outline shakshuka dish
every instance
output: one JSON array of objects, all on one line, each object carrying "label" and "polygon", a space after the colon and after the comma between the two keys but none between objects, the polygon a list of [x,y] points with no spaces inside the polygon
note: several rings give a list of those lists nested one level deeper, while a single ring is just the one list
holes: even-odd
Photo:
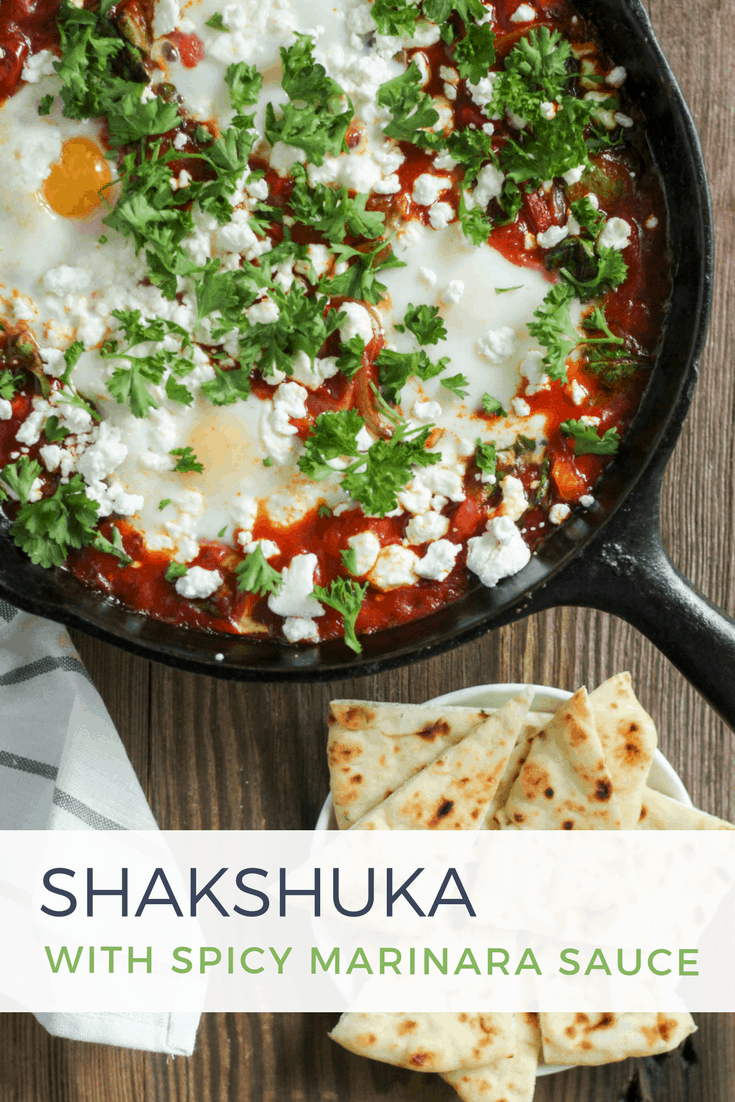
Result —
[{"label": "shakshuka dish", "polygon": [[298,646],[342,636],[358,652],[360,636],[428,615],[480,584],[489,587],[524,569],[536,547],[574,511],[595,508],[595,481],[615,455],[647,383],[661,334],[669,289],[665,205],[638,108],[626,96],[626,71],[607,55],[593,27],[564,0],[238,0],[121,0],[2,0],[0,23],[0,492],[8,536],[40,567],[65,570],[125,606],[194,630],[273,637]]}]

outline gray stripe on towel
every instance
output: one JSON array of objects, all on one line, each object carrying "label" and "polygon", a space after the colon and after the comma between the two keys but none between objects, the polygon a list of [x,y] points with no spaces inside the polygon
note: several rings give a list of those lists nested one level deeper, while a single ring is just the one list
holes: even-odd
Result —
[{"label": "gray stripe on towel", "polygon": [[57,768],[49,764],[20,756],[4,750],[0,750],[0,765],[13,769],[40,776],[51,780],[55,780],[58,772]]},{"label": "gray stripe on towel", "polygon": [[92,681],[86,669],[78,658],[70,656],[55,657],[47,655],[37,661],[15,668],[0,676],[0,686],[18,684],[54,670],[59,669],[69,672],[81,673],[92,685]]},{"label": "gray stripe on towel", "polygon": [[95,811],[74,797],[59,788],[55,788],[53,799],[55,805],[73,815],[95,830],[123,830],[127,828]]}]

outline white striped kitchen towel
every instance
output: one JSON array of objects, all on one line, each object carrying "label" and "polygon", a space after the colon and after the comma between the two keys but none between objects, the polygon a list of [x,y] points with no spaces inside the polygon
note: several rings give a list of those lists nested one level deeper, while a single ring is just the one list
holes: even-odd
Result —
[{"label": "white striped kitchen towel", "polygon": [[[0,829],[99,830],[159,829],[109,715],[65,629],[50,621],[18,611],[0,598]],[[55,1036],[188,1056],[193,1051],[200,1015],[153,1013],[125,1014],[52,1014],[38,1014],[41,1023]]]}]

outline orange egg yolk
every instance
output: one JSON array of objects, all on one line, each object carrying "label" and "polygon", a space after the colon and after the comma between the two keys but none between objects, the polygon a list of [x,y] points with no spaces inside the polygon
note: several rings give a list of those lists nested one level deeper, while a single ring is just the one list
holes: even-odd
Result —
[{"label": "orange egg yolk", "polygon": [[95,209],[103,200],[99,190],[111,182],[111,170],[97,145],[85,137],[75,137],[63,142],[61,159],[53,165],[44,185],[44,195],[52,210],[63,217],[72,218],[82,218]]}]

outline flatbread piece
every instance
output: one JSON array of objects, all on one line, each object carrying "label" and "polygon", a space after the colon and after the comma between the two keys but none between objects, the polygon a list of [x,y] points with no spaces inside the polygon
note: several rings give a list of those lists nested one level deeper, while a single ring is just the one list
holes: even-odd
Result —
[{"label": "flatbread piece", "polygon": [[536,1073],[539,1059],[541,1039],[538,1015],[529,1013],[515,1014],[516,1055],[475,1069],[457,1070],[443,1074],[443,1078],[456,1090],[463,1102],[532,1102],[535,1090]]},{"label": "flatbread piece", "polygon": [[544,1063],[563,1065],[596,1065],[619,1061],[631,1057],[651,1056],[676,1048],[696,1027],[689,1012],[674,1013],[599,1013],[595,1014],[573,1013],[540,1014]]}]

